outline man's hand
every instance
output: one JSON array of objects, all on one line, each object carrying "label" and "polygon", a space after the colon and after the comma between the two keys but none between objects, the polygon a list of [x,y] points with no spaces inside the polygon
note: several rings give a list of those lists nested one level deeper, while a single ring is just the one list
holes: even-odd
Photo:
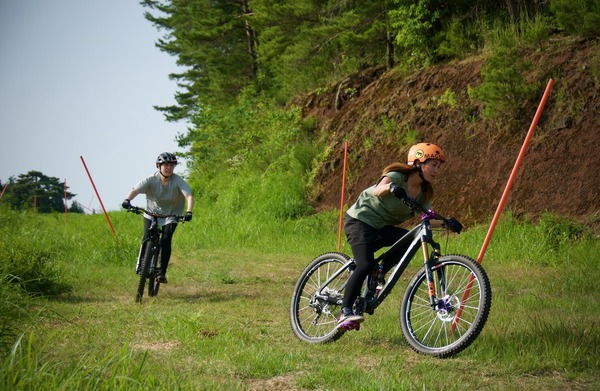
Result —
[{"label": "man's hand", "polygon": [[192,213],[193,212],[190,211],[186,212],[186,213],[184,217],[184,221],[188,222],[192,220]]},{"label": "man's hand", "polygon": [[123,208],[128,210],[132,208],[132,206],[129,199],[125,199],[122,204],[122,206]]}]

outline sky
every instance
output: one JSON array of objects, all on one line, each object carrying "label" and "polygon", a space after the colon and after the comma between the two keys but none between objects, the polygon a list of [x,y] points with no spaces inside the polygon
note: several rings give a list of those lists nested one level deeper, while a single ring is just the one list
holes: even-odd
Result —
[{"label": "sky", "polygon": [[[169,73],[179,73],[175,58],[159,50],[155,44],[162,35],[143,15],[145,9],[135,0],[0,0],[0,149],[3,162],[0,166],[0,180],[4,185],[10,177],[36,170],[67,183],[68,191],[77,195],[69,203],[75,200],[87,211],[102,212],[101,201],[107,211],[118,210],[127,193],[137,182],[156,171],[155,160],[161,152],[183,152],[175,140],[177,134],[186,132],[187,123],[168,123],[152,106],[167,106],[175,103],[176,83],[168,78]],[[141,194],[132,203],[143,207],[146,201]],[[175,172],[185,175],[185,164],[179,164]],[[95,185],[99,198],[85,169],[84,162]]]}]

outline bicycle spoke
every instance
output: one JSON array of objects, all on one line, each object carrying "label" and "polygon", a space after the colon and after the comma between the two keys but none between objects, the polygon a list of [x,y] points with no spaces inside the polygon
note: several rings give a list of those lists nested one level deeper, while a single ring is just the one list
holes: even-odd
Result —
[{"label": "bicycle spoke", "polygon": [[487,317],[491,300],[489,284],[483,270],[473,260],[463,256],[448,256],[446,260],[434,269],[434,286],[437,297],[435,310],[431,307],[426,276],[424,268],[414,277],[404,297],[401,314],[403,331],[412,348],[422,353],[444,356],[452,355],[462,350],[472,342],[481,330]]}]

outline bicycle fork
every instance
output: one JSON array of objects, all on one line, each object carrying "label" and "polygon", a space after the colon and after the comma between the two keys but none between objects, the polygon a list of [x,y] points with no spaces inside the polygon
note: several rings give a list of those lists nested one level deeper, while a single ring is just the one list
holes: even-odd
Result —
[{"label": "bicycle fork", "polygon": [[[422,237],[421,243],[428,289],[428,294],[431,306],[434,311],[442,310],[446,310],[445,305],[441,303],[444,308],[440,308],[440,302],[437,300],[438,292],[436,292],[434,274],[434,261],[441,256],[441,252],[439,244],[432,239],[429,230],[426,230]],[[439,292],[440,296],[444,297],[446,293],[445,290],[446,283],[445,282],[445,277],[443,271],[438,271],[441,292]],[[429,245],[434,249],[430,253]]]},{"label": "bicycle fork", "polygon": [[[440,246],[436,242],[430,241],[434,251],[430,253],[427,243],[423,242],[422,247],[424,256],[425,270],[428,288],[428,294],[432,310],[437,313],[438,319],[443,322],[453,322],[455,317],[454,313],[459,303],[455,302],[453,297],[448,297],[446,289],[446,278],[444,269],[441,265],[437,265],[435,261],[441,256]],[[437,273],[440,292],[436,292],[434,274]],[[449,334],[453,334],[454,328],[449,329]]]}]

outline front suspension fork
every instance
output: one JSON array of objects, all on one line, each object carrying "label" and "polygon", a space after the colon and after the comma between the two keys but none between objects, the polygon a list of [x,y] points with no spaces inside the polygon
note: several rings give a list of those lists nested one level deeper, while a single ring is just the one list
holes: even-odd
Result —
[{"label": "front suspension fork", "polygon": [[[423,241],[421,245],[424,259],[425,270],[428,288],[428,294],[430,301],[431,306],[435,311],[437,308],[437,296],[435,286],[433,265],[435,264],[435,260],[441,256],[440,249],[439,245],[435,242],[431,243],[434,252],[430,252],[429,248],[428,243]],[[444,290],[445,284],[443,274],[440,274],[440,287]],[[442,297],[445,293],[441,292]]]}]

